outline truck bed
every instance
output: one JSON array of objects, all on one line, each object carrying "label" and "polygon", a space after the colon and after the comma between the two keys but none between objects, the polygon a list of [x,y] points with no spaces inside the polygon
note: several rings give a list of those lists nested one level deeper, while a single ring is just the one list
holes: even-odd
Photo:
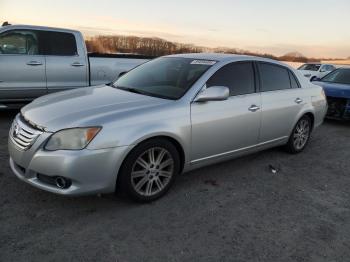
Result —
[{"label": "truck bed", "polygon": [[95,85],[104,84],[111,81],[117,77],[120,73],[131,70],[133,68],[148,61],[155,57],[132,54],[107,54],[93,53],[89,53],[88,56],[90,67],[90,85],[94,86]]}]

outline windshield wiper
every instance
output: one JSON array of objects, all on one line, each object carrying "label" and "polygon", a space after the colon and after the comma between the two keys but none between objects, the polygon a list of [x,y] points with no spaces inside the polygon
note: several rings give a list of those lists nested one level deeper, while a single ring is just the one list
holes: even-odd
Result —
[{"label": "windshield wiper", "polygon": [[177,100],[174,98],[157,94],[152,93],[138,89],[130,87],[125,87],[123,86],[111,85],[115,88],[120,89],[122,90],[131,92],[148,96],[161,98],[164,99]]},{"label": "windshield wiper", "polygon": [[129,87],[115,86],[114,87],[116,88],[127,91],[139,94],[146,94],[146,92],[144,92],[141,90]]}]

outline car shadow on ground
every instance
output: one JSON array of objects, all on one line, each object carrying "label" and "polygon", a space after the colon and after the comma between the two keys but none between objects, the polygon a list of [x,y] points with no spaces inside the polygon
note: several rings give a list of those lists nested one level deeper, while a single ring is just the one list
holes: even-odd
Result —
[{"label": "car shadow on ground", "polygon": [[[273,174],[270,168],[270,165],[276,166],[276,170],[281,170],[281,162],[276,158],[291,157],[281,148],[274,148],[252,154],[231,160],[227,160],[207,167],[203,167],[177,176],[171,189],[163,198],[150,203],[140,203],[132,201],[126,196],[117,193],[72,197],[58,195],[35,188],[21,181],[14,177],[16,185],[22,188],[22,193],[23,201],[35,203],[39,200],[43,200],[42,208],[45,208],[45,205],[58,207],[61,206],[68,210],[77,211],[77,209],[88,209],[92,207],[97,207],[101,210],[105,209],[110,210],[110,208],[126,209],[141,205],[152,205],[158,202],[165,202],[173,200],[179,197],[182,198],[186,194],[186,198],[193,194],[200,192],[214,193],[217,190],[224,189],[227,185],[232,183],[238,188],[242,186],[241,184],[246,182],[249,176],[251,180],[250,183],[254,183],[254,176],[249,175],[255,173]],[[262,158],[270,160],[264,164],[254,162]],[[12,175],[9,166],[6,173]],[[257,166],[260,166],[260,170],[256,172]]]},{"label": "car shadow on ground", "polygon": [[325,119],[325,123],[326,123],[338,126],[349,126],[350,128],[350,120],[343,120],[329,119]]}]

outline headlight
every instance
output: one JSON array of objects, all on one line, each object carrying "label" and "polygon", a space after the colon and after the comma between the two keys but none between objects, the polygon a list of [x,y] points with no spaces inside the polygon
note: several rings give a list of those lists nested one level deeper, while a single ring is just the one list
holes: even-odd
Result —
[{"label": "headlight", "polygon": [[89,127],[87,128],[79,128],[65,129],[57,132],[52,135],[49,139],[44,148],[51,151],[58,150],[80,150],[86,147],[93,139],[101,129],[101,127]]}]

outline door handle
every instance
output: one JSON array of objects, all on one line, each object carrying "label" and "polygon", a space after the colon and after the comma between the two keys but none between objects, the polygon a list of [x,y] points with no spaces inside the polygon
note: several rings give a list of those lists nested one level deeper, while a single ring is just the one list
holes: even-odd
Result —
[{"label": "door handle", "polygon": [[42,62],[38,61],[30,61],[26,63],[27,65],[34,66],[42,65]]},{"label": "door handle", "polygon": [[259,110],[261,108],[255,105],[253,105],[247,109],[250,110],[248,111],[255,112]]},{"label": "door handle", "polygon": [[303,100],[299,98],[296,98],[295,101],[295,103],[299,104],[303,102]]},{"label": "door handle", "polygon": [[73,62],[71,65],[71,66],[78,67],[84,66],[85,65],[79,62]]}]

